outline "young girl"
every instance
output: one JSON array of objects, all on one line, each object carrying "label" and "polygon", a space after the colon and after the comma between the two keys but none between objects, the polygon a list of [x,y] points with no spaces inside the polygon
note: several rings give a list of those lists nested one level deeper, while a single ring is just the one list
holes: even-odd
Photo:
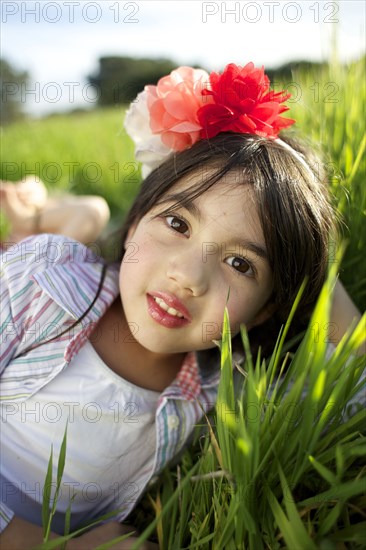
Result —
[{"label": "young girl", "polygon": [[[278,132],[294,122],[281,116],[287,95],[269,91],[269,82],[263,71],[249,64],[242,68],[229,64],[221,75],[183,67],[159,81],[158,86],[148,86],[132,105],[126,117],[126,128],[137,144],[137,158],[143,160],[146,177],[121,231],[121,255],[109,265],[77,242],[48,234],[27,239],[4,252],[2,278],[2,443],[1,470],[2,502],[1,523],[4,548],[31,548],[42,541],[41,512],[43,485],[52,444],[53,454],[53,477],[55,481],[62,438],[67,424],[67,455],[60,496],[52,526],[53,536],[63,533],[66,510],[71,503],[71,529],[115,509],[110,521],[69,542],[68,548],[92,548],[126,531],[120,522],[128,515],[150,480],[181,450],[202,414],[201,404],[206,411],[213,407],[220,377],[215,341],[220,340],[224,307],[228,308],[233,338],[239,339],[240,324],[245,324],[253,343],[269,350],[281,323],[285,321],[301,283],[308,277],[307,289],[298,308],[298,324],[304,327],[324,281],[327,268],[329,240],[334,214],[328,200],[318,159],[294,138],[279,139]],[[337,289],[332,320],[339,324],[338,341],[353,317],[359,314],[341,287]]]}]

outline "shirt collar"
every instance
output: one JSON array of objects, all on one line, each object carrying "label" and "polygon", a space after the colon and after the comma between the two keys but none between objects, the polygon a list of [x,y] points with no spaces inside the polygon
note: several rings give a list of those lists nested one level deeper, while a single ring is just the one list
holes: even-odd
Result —
[{"label": "shirt collar", "polygon": [[189,401],[197,400],[203,390],[218,386],[220,375],[220,369],[218,364],[213,361],[213,364],[208,368],[200,369],[198,355],[196,352],[190,352],[186,354],[177,376],[172,384],[163,392],[163,396],[177,398],[182,397]]},{"label": "shirt collar", "polygon": [[[91,304],[96,295],[101,280],[103,264],[99,261],[93,263],[79,262],[68,262],[52,266],[41,272],[34,274],[32,278],[57,304],[75,320],[80,319]],[[82,347],[94,329],[97,322],[119,294],[119,266],[113,265],[107,268],[101,290],[92,308],[79,324],[75,326],[74,333],[65,349],[64,358],[68,364]]]},{"label": "shirt collar", "polygon": [[[32,277],[45,292],[65,311],[76,320],[82,316],[90,305],[96,295],[100,282],[102,273],[103,263],[99,261],[92,263],[69,262],[52,266],[41,272],[34,274]],[[88,323],[98,320],[119,294],[119,285],[118,278],[119,266],[113,265],[107,268],[101,291],[95,303],[86,318]]]}]

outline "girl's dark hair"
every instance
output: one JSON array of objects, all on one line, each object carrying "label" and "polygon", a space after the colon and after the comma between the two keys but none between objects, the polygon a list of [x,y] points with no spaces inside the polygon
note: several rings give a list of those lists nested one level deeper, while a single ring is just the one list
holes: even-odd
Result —
[{"label": "girl's dark hair", "polygon": [[[220,185],[229,173],[236,184],[250,184],[253,188],[273,275],[274,290],[271,300],[275,307],[273,318],[259,329],[254,328],[249,334],[253,347],[257,347],[257,333],[261,333],[261,345],[266,344],[270,352],[281,326],[286,320],[301,284],[307,277],[307,286],[297,310],[296,332],[304,328],[324,282],[327,270],[330,236],[334,230],[335,213],[330,203],[325,182],[326,176],[319,159],[308,146],[294,138],[283,138],[304,160],[308,168],[298,159],[296,153],[288,150],[278,141],[247,134],[223,133],[210,140],[201,140],[187,150],[173,155],[146,177],[124,223],[120,236],[120,243],[124,243],[129,229],[154,207],[164,200],[165,195],[184,176],[201,174],[198,183],[174,195],[176,206],[186,205],[215,185]],[[122,260],[124,251],[122,247],[118,260]]]}]

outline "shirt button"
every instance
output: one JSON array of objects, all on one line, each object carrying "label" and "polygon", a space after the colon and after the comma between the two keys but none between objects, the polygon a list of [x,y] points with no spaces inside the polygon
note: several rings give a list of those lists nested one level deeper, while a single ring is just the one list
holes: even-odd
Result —
[{"label": "shirt button", "polygon": [[177,429],[179,425],[179,419],[177,415],[169,415],[168,418],[168,428],[171,429]]}]

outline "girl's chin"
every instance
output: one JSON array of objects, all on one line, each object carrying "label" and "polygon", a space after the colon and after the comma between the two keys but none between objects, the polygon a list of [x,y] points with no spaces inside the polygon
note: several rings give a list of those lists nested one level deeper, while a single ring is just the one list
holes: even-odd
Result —
[{"label": "girl's chin", "polygon": [[142,342],[138,342],[146,351],[154,354],[163,356],[172,355],[182,354],[187,353],[192,350],[183,349],[185,348],[173,347],[165,346],[160,344],[160,345],[148,342],[140,341]]},{"label": "girl's chin", "polygon": [[182,344],[173,343],[170,345],[162,339],[158,342],[152,341],[148,338],[142,338],[138,340],[138,344],[148,351],[155,354],[165,356],[169,355],[184,354],[194,351],[200,351],[217,348],[217,344],[212,341],[205,343],[193,343],[189,346]]}]

